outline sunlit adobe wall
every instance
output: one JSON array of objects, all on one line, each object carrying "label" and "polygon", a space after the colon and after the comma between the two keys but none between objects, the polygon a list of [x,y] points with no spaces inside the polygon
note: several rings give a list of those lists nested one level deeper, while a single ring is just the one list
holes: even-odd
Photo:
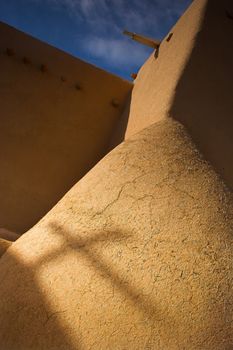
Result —
[{"label": "sunlit adobe wall", "polygon": [[188,130],[194,141],[204,156],[214,167],[229,187],[233,189],[233,164],[232,160],[233,142],[232,132],[233,128],[233,101],[232,97],[233,85],[233,48],[231,44],[233,40],[233,2],[228,0],[213,0],[209,1],[203,0],[195,0],[164,39],[156,55],[153,54],[143,66],[139,72],[132,95],[129,117],[126,134],[127,138],[157,121],[169,117],[173,118],[181,122]]},{"label": "sunlit adobe wall", "polygon": [[207,1],[205,0],[196,0],[192,4],[174,26],[167,34],[157,51],[153,53],[141,68],[135,81],[135,86],[133,90],[128,123],[126,134],[127,138],[148,126],[167,117],[176,91],[176,86],[190,57],[197,34],[201,27]]},{"label": "sunlit adobe wall", "polygon": [[62,196],[75,183],[106,153],[105,149],[112,132],[117,122],[126,98],[131,89],[132,84],[37,40],[5,24],[0,23],[0,104],[1,108],[0,119],[0,226],[21,233],[28,229],[40,219]]}]

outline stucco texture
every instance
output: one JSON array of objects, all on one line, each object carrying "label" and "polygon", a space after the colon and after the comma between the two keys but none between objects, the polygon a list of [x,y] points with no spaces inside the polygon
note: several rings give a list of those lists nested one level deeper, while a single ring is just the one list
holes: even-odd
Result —
[{"label": "stucco texture", "polygon": [[0,342],[4,349],[162,349],[230,349],[233,341],[232,311],[232,220],[233,208],[232,197],[211,168],[201,157],[191,142],[184,129],[178,122],[169,120],[159,122],[139,133],[110,153],[91,171],[32,229],[15,242],[1,258],[0,271],[3,282],[0,289]]},{"label": "stucco texture", "polygon": [[[196,0],[177,24],[177,31],[181,34],[187,29],[187,37],[182,44],[175,40],[176,30],[170,41],[162,44],[157,59],[161,60],[165,45],[178,45],[176,50],[169,53],[174,59],[164,58],[167,63],[159,76],[154,65],[161,64],[152,57],[142,67],[118,124],[119,128],[112,137],[111,144],[117,144],[126,129],[126,140],[107,154],[83,177],[66,194],[39,222],[10,246],[0,259],[0,348],[7,350],[153,350],[229,350],[233,348],[233,196],[228,180],[217,163],[209,157],[214,151],[201,154],[203,133],[200,120],[198,139],[183,119],[196,121],[198,107],[202,116],[202,106],[196,98],[190,98],[189,108],[184,100],[184,115],[179,93],[184,93],[193,52],[195,61],[195,42],[205,31],[207,18],[217,20],[216,9],[219,5],[221,18],[223,2],[215,0],[205,1]],[[223,138],[218,138],[218,145],[221,150],[225,165],[230,162]],[[167,82],[159,95],[156,75]],[[222,133],[231,127],[230,116],[223,123]],[[207,132],[206,144],[213,150],[213,140]],[[215,129],[217,114],[213,114],[213,121],[208,127]],[[195,92],[199,86],[195,84],[194,74],[190,82]],[[173,73],[169,75],[169,63],[174,65]],[[210,90],[215,88],[215,84],[210,84]],[[225,119],[225,112],[218,117]]]}]

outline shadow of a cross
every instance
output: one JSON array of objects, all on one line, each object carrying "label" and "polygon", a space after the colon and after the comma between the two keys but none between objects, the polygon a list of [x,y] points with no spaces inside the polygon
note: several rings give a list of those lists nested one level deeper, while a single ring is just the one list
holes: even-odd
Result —
[{"label": "shadow of a cross", "polygon": [[[163,324],[163,328],[170,328],[172,323],[174,332],[175,334],[175,328],[174,319],[169,320],[169,317],[162,312],[156,307],[153,295],[149,295],[138,288],[139,283],[135,282],[133,285],[122,276],[121,271],[117,271],[116,265],[110,261],[106,261],[103,256],[93,248],[95,244],[112,240],[126,242],[127,238],[130,234],[119,232],[95,232],[94,236],[81,237],[60,226],[53,222],[54,223],[50,223],[50,227],[53,233],[61,236],[63,241],[60,247],[45,255],[44,255],[36,261],[36,265],[47,264],[51,261],[53,261],[57,258],[70,254],[71,251],[83,254],[96,269],[97,273],[100,273],[102,277],[110,280],[115,290],[115,288],[127,299],[131,301],[136,308],[143,313],[145,318],[153,322],[153,324],[160,322],[159,323]],[[112,301],[114,304],[114,293],[112,296]],[[170,326],[166,327],[169,322]]]}]

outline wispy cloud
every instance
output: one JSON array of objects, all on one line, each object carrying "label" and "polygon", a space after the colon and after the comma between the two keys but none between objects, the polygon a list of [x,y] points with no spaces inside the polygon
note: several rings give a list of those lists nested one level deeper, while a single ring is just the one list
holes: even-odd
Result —
[{"label": "wispy cloud", "polygon": [[[139,45],[135,45],[121,35],[123,29],[140,33],[160,40],[167,32],[176,19],[183,11],[192,0],[43,0],[59,9],[65,10],[73,20],[77,22],[82,29],[82,35],[77,35],[76,45],[87,53],[90,62],[92,57],[100,59],[110,66],[128,65],[130,67],[139,66],[144,62],[148,55],[148,50]],[[33,1],[42,1],[40,0],[30,0]]]},{"label": "wispy cloud", "polygon": [[97,20],[99,23],[104,25],[106,21],[112,23],[113,27],[126,26],[130,26],[131,28],[148,31],[149,30],[153,33],[158,32],[158,35],[162,24],[170,21],[179,16],[191,1],[192,0],[111,0],[46,0],[49,2],[67,9],[72,16],[77,17],[82,17],[87,21],[95,24]]},{"label": "wispy cloud", "polygon": [[128,42],[120,39],[110,39],[98,37],[91,37],[86,41],[85,48],[86,52],[91,55],[101,59],[107,64],[111,63],[112,66],[116,68],[117,67],[123,68],[125,66],[132,69],[140,63],[145,61],[148,56],[148,50],[143,47],[139,47],[132,42]]}]

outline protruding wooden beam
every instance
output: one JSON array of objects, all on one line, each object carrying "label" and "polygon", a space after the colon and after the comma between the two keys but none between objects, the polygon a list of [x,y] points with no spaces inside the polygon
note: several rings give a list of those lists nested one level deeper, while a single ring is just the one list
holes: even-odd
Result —
[{"label": "protruding wooden beam", "polygon": [[157,48],[160,46],[161,42],[161,41],[149,38],[146,37],[135,33],[125,30],[124,29],[123,34],[129,36],[131,39],[136,41],[142,44],[156,49]]},{"label": "protruding wooden beam", "polygon": [[13,49],[9,48],[6,49],[6,54],[9,56],[13,56],[15,53]]},{"label": "protruding wooden beam", "polygon": [[41,64],[40,69],[41,72],[44,73],[48,71],[48,69],[46,65],[45,64]]},{"label": "protruding wooden beam", "polygon": [[30,59],[29,59],[25,56],[24,55],[23,59],[22,59],[24,64],[30,64],[31,63]]},{"label": "protruding wooden beam", "polygon": [[133,80],[135,80],[137,77],[137,73],[131,73],[131,75],[130,75]]},{"label": "protruding wooden beam", "polygon": [[114,108],[118,108],[120,106],[120,102],[116,99],[112,99],[111,104]]}]

